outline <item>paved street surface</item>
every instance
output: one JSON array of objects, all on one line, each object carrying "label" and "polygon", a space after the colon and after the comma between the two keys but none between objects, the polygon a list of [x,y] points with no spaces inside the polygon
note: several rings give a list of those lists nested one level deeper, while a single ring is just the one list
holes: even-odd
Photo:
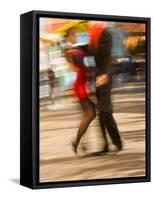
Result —
[{"label": "paved street surface", "polygon": [[144,91],[140,88],[127,93],[127,89],[123,92],[113,94],[114,115],[118,125],[124,146],[123,150],[119,152],[115,152],[115,147],[110,143],[110,153],[104,155],[104,154],[95,153],[102,149],[103,145],[99,123],[97,118],[91,123],[85,135],[82,139],[77,155],[75,155],[71,148],[71,141],[76,135],[80,121],[81,111],[79,103],[72,102],[68,103],[69,99],[59,100],[59,105],[57,101],[55,106],[49,105],[45,106],[41,106],[40,113],[40,182],[62,181],[71,180],[82,180],[95,179],[128,177],[145,176],[145,100]]}]

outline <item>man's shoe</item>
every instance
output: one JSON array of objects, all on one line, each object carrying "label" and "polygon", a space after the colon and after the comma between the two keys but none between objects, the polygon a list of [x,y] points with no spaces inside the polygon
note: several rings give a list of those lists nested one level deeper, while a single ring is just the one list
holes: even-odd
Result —
[{"label": "man's shoe", "polygon": [[117,150],[117,151],[121,151],[123,148],[121,143],[117,145],[116,144]]}]

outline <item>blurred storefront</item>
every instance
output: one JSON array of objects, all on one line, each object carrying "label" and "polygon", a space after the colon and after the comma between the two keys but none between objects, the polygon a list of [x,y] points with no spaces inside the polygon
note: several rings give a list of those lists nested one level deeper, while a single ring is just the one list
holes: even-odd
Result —
[{"label": "blurred storefront", "polygon": [[64,94],[68,92],[67,90],[70,89],[71,84],[72,82],[75,78],[75,74],[69,70],[68,64],[63,54],[62,46],[61,42],[64,34],[69,28],[73,27],[77,27],[76,31],[77,33],[78,40],[80,44],[76,44],[79,45],[83,45],[88,43],[88,36],[86,26],[84,21],[82,20],[57,19],[52,20],[54,19],[46,18],[48,19],[41,19],[40,24],[40,98],[46,98],[51,97],[51,92],[50,82],[48,74],[49,74],[51,70],[54,72],[54,91],[54,95],[52,95],[55,98]]}]

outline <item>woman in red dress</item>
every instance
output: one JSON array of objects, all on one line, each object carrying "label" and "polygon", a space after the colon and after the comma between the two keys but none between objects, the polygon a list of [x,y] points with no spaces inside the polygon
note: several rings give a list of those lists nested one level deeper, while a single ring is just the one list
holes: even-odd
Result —
[{"label": "woman in red dress", "polygon": [[82,50],[78,49],[73,49],[66,51],[66,57],[68,61],[71,65],[74,70],[75,72],[76,70],[77,76],[73,88],[76,95],[81,105],[83,113],[82,118],[77,134],[76,138],[72,143],[73,149],[75,153],[77,152],[77,148],[79,144],[81,138],[86,131],[90,123],[95,117],[96,115],[95,108],[94,104],[90,101],[89,96],[87,90],[87,83],[86,70],[87,70],[84,64],[83,60],[86,55]]}]

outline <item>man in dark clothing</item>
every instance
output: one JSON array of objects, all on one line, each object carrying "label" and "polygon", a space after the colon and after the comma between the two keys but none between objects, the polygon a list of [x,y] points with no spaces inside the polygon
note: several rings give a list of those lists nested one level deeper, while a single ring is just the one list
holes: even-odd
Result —
[{"label": "man in dark clothing", "polygon": [[103,152],[108,152],[109,148],[108,147],[108,143],[106,134],[106,130],[108,132],[112,141],[112,142],[116,147],[118,151],[122,149],[122,144],[116,122],[113,116],[113,112],[111,96],[112,79],[112,75],[114,70],[114,65],[112,62],[113,60],[111,50],[112,52],[112,38],[111,33],[110,33],[108,28],[105,28],[102,32],[99,38],[97,48],[93,51],[96,64],[97,71],[96,82],[96,95],[98,100],[99,118],[102,131],[102,133],[105,143],[104,147],[102,151]]}]

